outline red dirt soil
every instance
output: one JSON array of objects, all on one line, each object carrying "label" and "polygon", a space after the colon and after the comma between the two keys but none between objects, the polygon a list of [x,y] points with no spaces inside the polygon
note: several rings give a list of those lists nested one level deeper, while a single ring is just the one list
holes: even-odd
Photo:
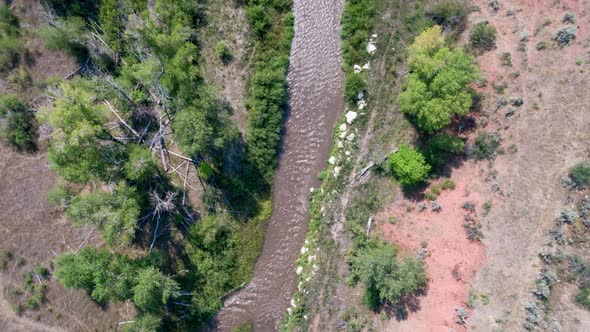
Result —
[{"label": "red dirt soil", "polygon": [[[428,209],[421,212],[416,208],[417,204],[404,200],[396,202],[393,206],[387,207],[376,218],[386,239],[391,242],[397,244],[402,252],[413,255],[420,250],[422,243],[426,242],[427,256],[425,260],[429,282],[427,294],[420,299],[420,309],[416,312],[410,313],[408,319],[403,321],[391,320],[387,331],[448,331],[452,329],[456,331],[465,331],[465,326],[456,323],[457,316],[455,308],[464,307],[476,273],[485,262],[485,248],[480,242],[467,240],[463,217],[469,213],[461,207],[467,201],[473,202],[478,207],[482,206],[480,195],[475,189],[478,166],[470,161],[454,172],[452,178],[456,185],[456,189],[443,191],[438,198],[443,210],[435,212],[430,209],[430,202],[426,201]],[[408,205],[413,206],[413,211],[407,212]],[[394,224],[388,221],[395,217]]]}]

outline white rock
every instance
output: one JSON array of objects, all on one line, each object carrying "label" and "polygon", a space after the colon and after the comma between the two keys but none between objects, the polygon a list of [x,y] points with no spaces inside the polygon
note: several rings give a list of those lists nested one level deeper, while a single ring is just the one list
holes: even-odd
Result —
[{"label": "white rock", "polygon": [[305,254],[308,250],[308,248],[304,246],[304,247],[301,248],[300,253],[301,254]]},{"label": "white rock", "polygon": [[357,98],[357,99],[362,100],[360,99],[364,99],[364,91],[363,93],[362,91],[358,93]]},{"label": "white rock", "polygon": [[337,146],[339,148],[343,148],[344,146],[345,145],[341,142],[343,141],[338,141]]},{"label": "white rock", "polygon": [[298,266],[296,272],[297,275],[300,275],[302,273],[303,269],[303,268],[302,266]]},{"label": "white rock", "polygon": [[334,176],[337,177],[340,173],[342,167],[338,166],[335,166],[337,167],[334,167]]},{"label": "white rock", "polygon": [[[370,64],[368,61],[362,68],[362,69],[369,70],[370,68]],[[358,98],[361,99],[363,98]]]},{"label": "white rock", "polygon": [[313,266],[313,270],[316,271],[320,270],[319,269],[319,266],[315,264]]},{"label": "white rock", "polygon": [[358,65],[355,64],[353,67],[354,72],[358,74],[359,73],[362,71],[362,67]]},{"label": "white rock", "polygon": [[346,120],[346,121],[348,124],[352,124],[357,117],[358,115],[358,113],[353,111],[350,111],[345,114]]},{"label": "white rock", "polygon": [[316,188],[311,187],[310,189],[310,193],[313,193],[315,189]]},{"label": "white rock", "polygon": [[366,49],[369,54],[373,54],[377,49],[373,42],[371,40],[367,45]]},{"label": "white rock", "polygon": [[372,38],[376,38],[379,36],[377,34],[373,34],[372,37]]},{"label": "white rock", "polygon": [[308,257],[308,263],[310,263],[317,258],[316,257],[315,255],[311,255],[309,256]]},{"label": "white rock", "polygon": [[345,131],[344,131],[340,133],[339,137],[342,139],[344,139],[346,136],[347,132]]},{"label": "white rock", "polygon": [[356,134],[352,133],[346,137],[346,140],[350,142],[352,142],[354,140],[355,136],[355,135]]},{"label": "white rock", "polygon": [[297,304],[294,298],[292,298],[291,301],[291,303],[290,303],[292,307],[296,307],[297,305]]},{"label": "white rock", "polygon": [[334,165],[336,162],[336,158],[333,156],[331,156],[328,161],[331,165]]},{"label": "white rock", "polygon": [[290,308],[288,308],[287,311],[290,316],[292,313],[292,309]]},{"label": "white rock", "polygon": [[302,317],[306,320],[308,320],[308,316],[306,315],[305,315]]},{"label": "white rock", "polygon": [[352,155],[351,154],[351,152],[349,151],[345,151],[345,155],[348,156]]},{"label": "white rock", "polygon": [[339,131],[345,131],[347,130],[347,126],[346,123],[342,123],[339,127]]},{"label": "white rock", "polygon": [[362,99],[358,101],[357,104],[359,110],[363,110],[366,106],[366,104],[365,100]]}]

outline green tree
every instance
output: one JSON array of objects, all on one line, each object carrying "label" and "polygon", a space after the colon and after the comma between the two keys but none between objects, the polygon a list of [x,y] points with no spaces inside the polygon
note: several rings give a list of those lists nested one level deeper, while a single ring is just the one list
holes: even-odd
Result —
[{"label": "green tree", "polygon": [[427,164],[423,155],[417,150],[403,144],[399,149],[400,150],[389,157],[389,164],[394,174],[399,180],[402,185],[413,185],[424,181],[431,169],[430,165]]},{"label": "green tree", "polygon": [[170,278],[164,275],[154,267],[149,267],[139,271],[137,278],[137,283],[133,290],[133,300],[136,305],[143,310],[152,311],[157,311],[165,305],[166,305],[169,299],[175,296],[175,293],[178,292],[178,284]]},{"label": "green tree", "polygon": [[4,136],[8,143],[17,148],[18,150],[32,152],[37,149],[37,138],[38,136],[36,120],[33,112],[29,108],[25,111],[9,112],[3,125],[2,134]]},{"label": "green tree", "polygon": [[256,35],[260,38],[264,37],[266,33],[271,26],[272,22],[272,17],[268,14],[269,10],[264,6],[259,4],[259,5],[248,6],[246,10],[246,15],[249,21],[251,27]]},{"label": "green tree", "polygon": [[80,17],[73,17],[66,20],[60,20],[53,26],[46,26],[39,29],[37,33],[46,43],[46,47],[51,50],[61,50],[75,57],[82,57],[87,55],[87,50],[85,46],[85,23]]},{"label": "green tree", "polygon": [[456,155],[462,153],[465,146],[465,142],[460,137],[442,134],[430,138],[425,142],[425,146],[423,149],[423,153],[426,159],[427,163],[436,169],[443,167],[447,159],[452,155]]},{"label": "green tree", "polygon": [[109,245],[126,244],[130,244],[134,238],[137,226],[139,215],[141,211],[139,202],[140,198],[135,188],[128,186],[123,182],[120,182],[112,194],[102,191],[95,191],[89,194],[73,198],[66,212],[71,221],[77,224],[93,224],[98,226],[102,233],[104,241]]},{"label": "green tree", "polygon": [[409,49],[410,55],[409,65],[412,71],[408,77],[406,89],[397,97],[400,108],[407,114],[414,118],[420,128],[429,133],[438,131],[450,124],[453,115],[466,115],[471,107],[472,97],[466,86],[477,78],[478,74],[477,68],[473,63],[473,58],[458,49],[451,50],[445,46],[440,26],[434,26],[419,35]]},{"label": "green tree", "polygon": [[124,167],[125,173],[128,179],[132,180],[139,183],[144,183],[157,173],[157,166],[151,151],[147,147],[140,145],[135,145],[130,148],[129,158]]},{"label": "green tree", "polygon": [[410,257],[405,257],[401,263],[398,259],[396,249],[386,244],[380,244],[367,250],[357,258],[356,264],[358,276],[365,286],[366,290],[365,299],[373,309],[377,309],[381,303],[397,304],[404,296],[413,294],[425,287],[427,283],[427,277],[423,262]]},{"label": "green tree", "polygon": [[80,88],[67,84],[60,86],[64,94],[54,101],[53,109],[49,114],[49,123],[53,128],[52,142],[49,151],[49,157],[51,168],[68,181],[80,183],[84,183],[92,179],[102,179],[107,177],[122,157],[122,147],[111,140],[109,135],[104,128],[107,118],[106,109],[101,105],[97,105],[92,94]]}]

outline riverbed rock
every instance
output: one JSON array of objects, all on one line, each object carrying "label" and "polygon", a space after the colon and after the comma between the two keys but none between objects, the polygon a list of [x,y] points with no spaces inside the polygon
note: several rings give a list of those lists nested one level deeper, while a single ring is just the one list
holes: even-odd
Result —
[{"label": "riverbed rock", "polygon": [[359,73],[361,72],[363,68],[360,66],[355,64],[353,67],[354,73],[358,74]]},{"label": "riverbed rock", "polygon": [[346,136],[347,132],[345,131],[344,131],[340,133],[339,138],[344,139]]},{"label": "riverbed rock", "polygon": [[346,123],[342,123],[339,127],[339,131],[342,132],[347,130],[347,126]]},{"label": "riverbed rock", "polygon": [[340,174],[342,167],[338,166],[337,166],[335,167],[334,168],[334,177],[336,177]]},{"label": "riverbed rock", "polygon": [[328,161],[331,165],[334,165],[336,162],[336,158],[333,156],[331,156]]},{"label": "riverbed rock", "polygon": [[357,117],[358,117],[358,113],[353,111],[350,111],[345,114],[346,120],[346,121],[348,124],[352,124]]},{"label": "riverbed rock", "polygon": [[369,70],[370,68],[370,64],[368,61],[362,68],[362,69]]},{"label": "riverbed rock", "polygon": [[347,141],[352,142],[354,140],[355,136],[355,135],[356,134],[352,133],[350,134],[346,137],[346,139]]},{"label": "riverbed rock", "polygon": [[358,101],[357,104],[359,110],[363,110],[366,106],[366,104],[365,100],[362,99]]},{"label": "riverbed rock", "polygon": [[370,55],[374,53],[377,49],[377,48],[373,42],[371,40],[367,45],[366,50],[367,48],[367,51]]},{"label": "riverbed rock", "polygon": [[296,274],[299,275],[303,272],[303,268],[302,266],[298,266],[296,270]]},{"label": "riverbed rock", "polygon": [[338,141],[337,143],[337,147],[341,149],[342,147],[343,149],[344,145],[342,141]]}]

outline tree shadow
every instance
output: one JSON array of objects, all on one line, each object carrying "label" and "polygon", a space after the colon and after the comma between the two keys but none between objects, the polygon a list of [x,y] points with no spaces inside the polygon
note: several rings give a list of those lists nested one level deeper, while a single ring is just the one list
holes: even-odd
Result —
[{"label": "tree shadow", "polygon": [[387,304],[382,305],[382,310],[384,310],[388,317],[394,317],[398,321],[408,320],[409,314],[419,311],[421,308],[421,298],[427,295],[429,286],[427,285],[422,289],[412,294],[409,294],[405,296],[399,301],[395,305]]}]

